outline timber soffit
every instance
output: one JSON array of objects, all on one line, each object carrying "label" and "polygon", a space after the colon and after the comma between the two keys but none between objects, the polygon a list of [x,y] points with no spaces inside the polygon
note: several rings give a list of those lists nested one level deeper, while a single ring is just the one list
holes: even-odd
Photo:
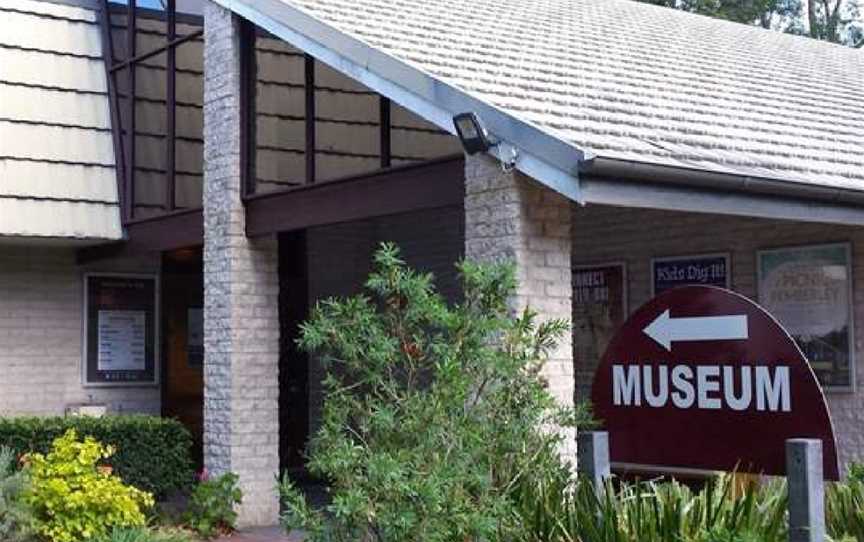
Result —
[{"label": "timber soffit", "polygon": [[[864,129],[850,119],[864,113],[860,87],[851,83],[864,68],[861,57],[844,48],[623,0],[527,2],[523,0],[480,0],[469,5],[455,0],[433,0],[421,3],[405,0],[215,0],[222,5],[452,133],[451,117],[455,112],[476,111],[495,135],[521,149],[520,170],[579,202],[593,199],[579,190],[579,170],[614,178],[634,164],[669,171],[669,183],[683,190],[703,188],[697,183],[673,181],[710,172],[711,183],[732,190],[835,202],[839,205],[858,206],[864,178]],[[801,93],[827,85],[816,64],[839,76],[824,96],[838,110],[830,125],[814,104],[804,102]],[[589,27],[622,15],[635,29],[634,43],[623,43],[619,33]],[[788,89],[790,102],[784,110],[775,95]],[[604,159],[597,165],[590,158],[595,154]],[[759,79],[749,71],[767,74]]]}]

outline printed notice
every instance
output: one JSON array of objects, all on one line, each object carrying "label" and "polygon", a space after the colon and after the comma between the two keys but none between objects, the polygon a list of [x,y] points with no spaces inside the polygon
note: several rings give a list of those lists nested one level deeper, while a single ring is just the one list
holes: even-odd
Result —
[{"label": "printed notice", "polygon": [[97,365],[99,371],[143,371],[146,367],[146,311],[124,310],[98,310],[98,360]]}]

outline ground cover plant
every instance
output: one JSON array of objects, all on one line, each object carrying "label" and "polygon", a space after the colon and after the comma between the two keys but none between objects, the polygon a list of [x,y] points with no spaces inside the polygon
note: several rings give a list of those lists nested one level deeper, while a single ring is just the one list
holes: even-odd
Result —
[{"label": "ground cover plant", "polygon": [[228,534],[236,529],[237,514],[234,508],[242,502],[242,493],[238,485],[239,477],[233,473],[228,473],[215,477],[210,477],[205,472],[189,497],[188,509],[184,515],[184,523],[202,537],[206,539],[212,538],[218,535]]}]

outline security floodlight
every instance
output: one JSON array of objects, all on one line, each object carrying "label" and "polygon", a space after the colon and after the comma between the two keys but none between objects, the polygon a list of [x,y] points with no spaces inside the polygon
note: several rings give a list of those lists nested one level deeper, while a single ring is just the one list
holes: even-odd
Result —
[{"label": "security floodlight", "polygon": [[468,112],[459,114],[453,117],[454,125],[464,149],[467,154],[472,155],[482,152],[486,152],[497,144],[490,140],[489,134],[476,114],[472,112]]}]

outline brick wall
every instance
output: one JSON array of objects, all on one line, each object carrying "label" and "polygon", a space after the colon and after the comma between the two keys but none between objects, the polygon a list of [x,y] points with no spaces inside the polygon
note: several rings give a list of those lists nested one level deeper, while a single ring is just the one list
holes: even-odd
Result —
[{"label": "brick wall", "polygon": [[[312,228],[307,232],[310,307],[317,301],[330,296],[346,297],[359,292],[371,269],[371,259],[374,251],[381,242],[392,241],[400,247],[404,259],[416,270],[434,273],[436,287],[450,301],[458,300],[460,290],[455,264],[462,256],[463,214],[461,208],[451,207]],[[320,363],[313,359],[310,363],[309,383],[310,431],[313,435],[319,426],[323,397],[321,382],[324,375]]]},{"label": "brick wall", "polygon": [[[668,212],[595,206],[581,207],[573,206],[573,265],[619,261],[626,262],[629,279],[629,311],[634,310],[650,298],[651,282],[650,259],[657,257],[728,251],[731,255],[731,275],[732,289],[754,299],[757,295],[756,252],[761,249],[795,245],[848,241],[852,243],[853,261],[854,317],[857,324],[855,344],[859,387],[864,376],[864,353],[861,348],[864,337],[864,292],[858,287],[864,279],[864,229],[858,228],[701,214]],[[864,392],[853,393],[826,393],[834,423],[842,463],[864,458]],[[577,396],[589,398],[593,367],[590,360],[576,360],[578,385]]]},{"label": "brick wall", "polygon": [[[140,412],[158,414],[160,410],[160,391],[157,387],[109,388],[86,388],[82,385],[83,275],[85,269],[75,266],[75,249],[0,245],[0,369],[0,415],[62,415],[68,405],[89,402],[107,405],[111,412]],[[101,271],[152,272],[158,268],[158,261],[146,261],[101,263],[88,270]]]},{"label": "brick wall", "polygon": [[[468,157],[466,162],[465,231],[465,256],[478,261],[513,261],[516,266],[518,286],[513,304],[516,309],[528,306],[537,311],[541,320],[558,319],[571,320],[572,296],[570,261],[571,241],[571,208],[567,199],[517,172],[504,173],[497,161],[486,156]],[[544,367],[542,374],[548,379],[550,391],[562,405],[572,405],[574,386],[571,338],[568,334],[559,344]],[[575,435],[568,433],[562,453],[570,458],[575,454]]]},{"label": "brick wall", "polygon": [[241,525],[267,525],[276,523],[278,516],[278,500],[273,480],[279,469],[278,441],[279,435],[278,404],[279,382],[278,248],[275,238],[249,240],[245,234],[245,212],[240,196],[240,118],[239,19],[230,12],[208,1],[205,5],[204,202],[205,242],[204,251],[205,322],[204,405],[204,445],[205,465],[213,474],[231,471],[239,475],[244,497],[238,520]]}]

